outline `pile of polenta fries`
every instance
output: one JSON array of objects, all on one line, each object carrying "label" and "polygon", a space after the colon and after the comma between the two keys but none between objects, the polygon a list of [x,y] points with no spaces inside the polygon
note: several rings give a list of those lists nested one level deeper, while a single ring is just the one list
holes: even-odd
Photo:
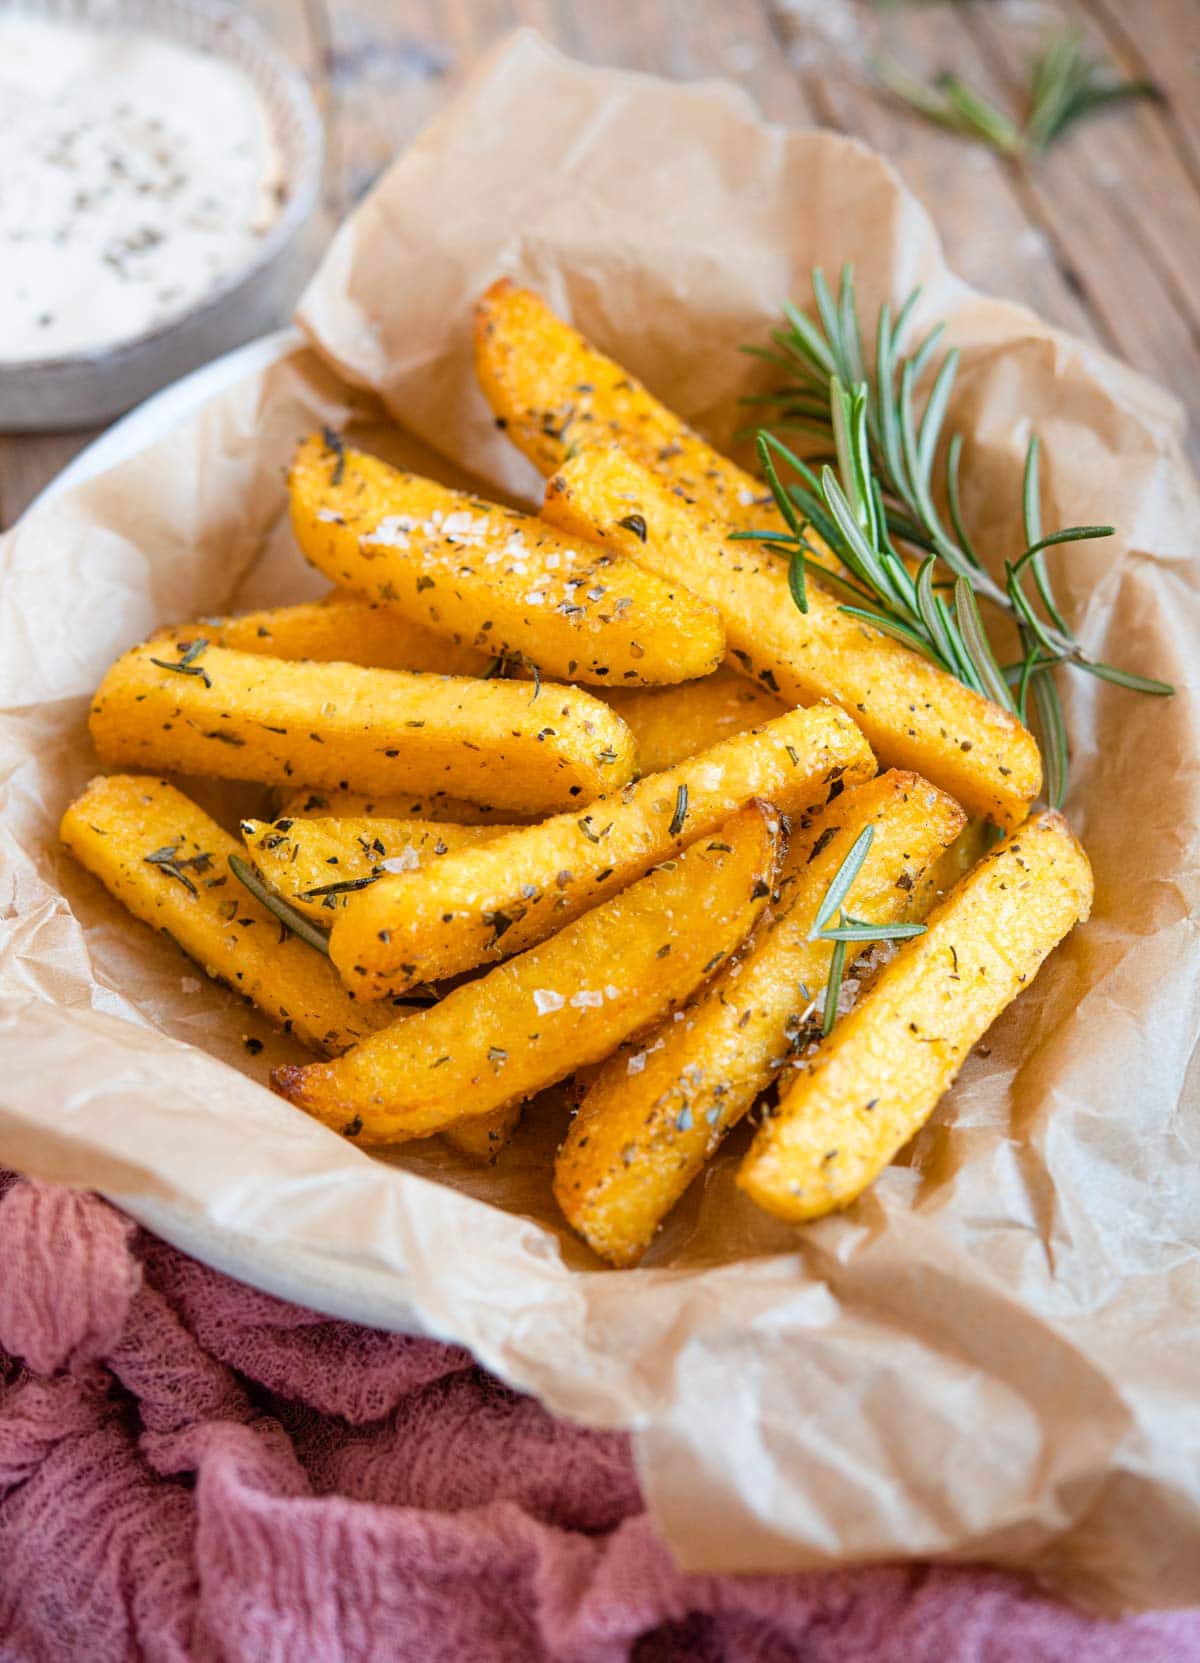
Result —
[{"label": "pile of polenta fries", "polygon": [[[1042,784],[1038,745],[1017,719],[900,642],[850,616],[815,582],[801,613],[777,552],[729,533],[782,523],[764,485],[714,450],[528,292],[501,281],[478,304],[478,378],[502,429],[549,478],[536,518],[395,470],[327,431],[300,444],[289,475],[292,521],[302,553],[336,586],[323,602],[185,624],[127,652],[107,673],[90,710],[94,746],[115,773],[95,779],[62,821],[66,846],[133,913],[327,1059],[275,1069],[274,1089],[345,1137],[375,1146],[438,1134],[478,1161],[498,1158],[527,1099],[568,1078],[574,1113],[555,1162],[554,1191],[569,1222],[612,1265],[632,1265],[728,1131],[758,1105],[759,1122],[737,1180],[756,1203],[787,1220],[811,1220],[857,1198],[928,1117],[971,1048],[1091,904],[1089,863],[1058,813],[1029,813]],[[275,821],[243,821],[241,845],[159,772],[266,783],[283,791]]]}]

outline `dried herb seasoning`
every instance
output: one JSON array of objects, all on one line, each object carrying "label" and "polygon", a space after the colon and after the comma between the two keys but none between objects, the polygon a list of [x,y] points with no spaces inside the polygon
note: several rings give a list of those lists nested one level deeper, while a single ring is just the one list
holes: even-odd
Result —
[{"label": "dried herb seasoning", "polygon": [[181,656],[177,661],[171,661],[152,656],[148,661],[157,667],[174,673],[192,676],[202,680],[207,690],[212,688],[212,679],[204,668],[195,662],[203,653],[209,644],[205,638],[201,637],[186,644],[180,643]]},{"label": "dried herb seasoning", "polygon": [[326,938],[313,924],[266,885],[246,861],[234,853],[228,856],[229,868],[240,883],[292,933],[328,958],[329,948]]}]

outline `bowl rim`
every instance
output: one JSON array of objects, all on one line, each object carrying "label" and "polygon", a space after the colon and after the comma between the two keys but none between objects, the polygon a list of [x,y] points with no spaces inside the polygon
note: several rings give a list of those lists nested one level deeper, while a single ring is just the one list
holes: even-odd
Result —
[{"label": "bowl rim", "polygon": [[[264,29],[225,0],[73,0],[0,0],[0,14],[89,24],[103,32],[139,27],[159,37],[231,60],[252,81],[265,106],[278,143],[282,139],[279,105],[285,106],[299,140],[294,164],[289,168],[288,193],[280,211],[249,260],[224,276],[192,304],[133,336],[96,349],[33,359],[0,359],[0,379],[72,374],[110,367],[135,356],[220,309],[241,288],[273,264],[311,218],[319,193],[326,153],[323,123],[304,75],[273,42]],[[230,52],[224,42],[235,40],[245,55]],[[273,97],[264,97],[262,82],[269,82]]]}]

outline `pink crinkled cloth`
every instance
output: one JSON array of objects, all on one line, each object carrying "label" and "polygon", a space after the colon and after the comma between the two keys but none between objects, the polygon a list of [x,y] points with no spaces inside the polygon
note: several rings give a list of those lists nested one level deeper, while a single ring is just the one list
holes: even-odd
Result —
[{"label": "pink crinkled cloth", "polygon": [[721,1577],[680,1574],[644,1514],[626,1438],[567,1425],[497,1383],[457,1348],[338,1323],[250,1290],[174,1251],[92,1196],[0,1176],[0,1658],[5,1663],[214,1660],[224,1663],[465,1663],[789,1663],[1200,1663],[1200,1609],[1101,1623],[1053,1603],[1011,1576],[982,1570],[903,1566],[793,1576]]}]

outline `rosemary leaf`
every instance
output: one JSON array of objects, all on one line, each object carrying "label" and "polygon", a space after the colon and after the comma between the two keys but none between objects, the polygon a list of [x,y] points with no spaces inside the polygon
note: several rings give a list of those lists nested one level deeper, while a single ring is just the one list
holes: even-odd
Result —
[{"label": "rosemary leaf", "polygon": [[669,827],[669,835],[674,838],[682,834],[688,811],[688,788],[686,784],[680,784],[677,789],[676,799],[672,818]]},{"label": "rosemary leaf", "polygon": [[978,606],[973,592],[967,580],[960,576],[955,583],[955,611],[961,637],[980,681],[983,692],[1003,708],[1010,710],[1015,709],[1011,694],[985,634]]},{"label": "rosemary leaf", "polygon": [[822,933],[829,921],[839,910],[850,888],[862,867],[873,843],[874,827],[868,824],[858,836],[844,858],[830,883],[809,931],[809,940],[816,940]]},{"label": "rosemary leaf", "polygon": [[265,885],[249,864],[238,855],[229,855],[228,864],[233,874],[261,904],[274,914],[287,929],[327,957],[329,956],[328,940],[311,922]]},{"label": "rosemary leaf", "polygon": [[1099,661],[1091,660],[1079,666],[1098,678],[1128,689],[1152,696],[1167,697],[1174,695],[1175,689],[1172,684],[1126,671]]},{"label": "rosemary leaf", "polygon": [[808,612],[808,603],[805,576],[805,561],[803,549],[796,549],[789,562],[788,571],[789,590],[794,603],[803,615]]},{"label": "rosemary leaf", "polygon": [[947,500],[952,523],[960,548],[973,565],[979,567],[981,563],[965,528],[959,492],[959,473],[963,441],[962,435],[957,433],[952,436],[948,448],[946,470]]},{"label": "rosemary leaf", "polygon": [[846,941],[837,940],[834,945],[823,1001],[822,1039],[828,1037],[836,1023],[840,991],[844,975],[847,947]]},{"label": "rosemary leaf", "polygon": [[899,923],[888,925],[878,925],[848,918],[844,916],[840,924],[826,929],[822,933],[822,939],[840,942],[860,942],[869,943],[916,938],[925,932],[925,925],[920,923]]},{"label": "rosemary leaf", "polygon": [[1069,766],[1068,743],[1060,699],[1050,670],[1039,670],[1033,674],[1030,681],[1045,771],[1044,794],[1051,807],[1060,810],[1065,800]]},{"label": "rosemary leaf", "polygon": [[757,449],[760,467],[787,524],[794,537],[802,537],[802,528],[790,498],[783,488],[776,470],[772,453],[772,448],[780,448],[778,441],[771,441],[768,436],[760,433],[757,443]]},{"label": "rosemary leaf", "polygon": [[884,633],[889,635],[909,646],[926,657],[936,660],[936,655],[928,641],[914,630],[883,614],[858,607],[845,606],[840,609],[850,616],[857,617]]}]

